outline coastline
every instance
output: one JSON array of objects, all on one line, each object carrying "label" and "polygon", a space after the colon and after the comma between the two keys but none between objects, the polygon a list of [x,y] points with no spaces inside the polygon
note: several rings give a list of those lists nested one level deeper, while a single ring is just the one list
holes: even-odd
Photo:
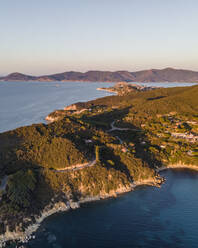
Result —
[{"label": "coastline", "polygon": [[104,91],[112,93],[116,93],[114,94],[118,95],[118,92],[114,90],[101,88],[97,88],[96,90],[100,91]]},{"label": "coastline", "polygon": [[10,232],[8,228],[6,228],[6,232],[4,234],[0,235],[0,247],[5,247],[6,243],[10,241],[14,241],[23,243],[27,243],[30,239],[34,238],[34,234],[38,229],[43,221],[48,217],[56,213],[70,211],[68,210],[74,209],[72,210],[79,208],[82,204],[105,199],[110,198],[117,197],[122,194],[132,191],[137,187],[143,185],[154,186],[159,187],[159,182],[156,182],[156,178],[150,178],[152,179],[142,180],[132,183],[128,186],[122,187],[118,187],[114,192],[113,190],[108,193],[101,193],[100,195],[94,196],[90,196],[81,198],[80,200],[75,202],[71,200],[69,200],[54,202],[53,203],[54,199],[52,199],[50,204],[46,206],[40,214],[39,216],[34,216],[35,222],[30,224],[24,231],[21,231],[21,227],[19,226],[16,227],[15,231],[11,231]]},{"label": "coastline", "polygon": [[[26,243],[29,239],[33,238],[33,233],[35,233],[43,221],[43,220],[52,215],[59,212],[64,212],[73,209],[79,208],[82,204],[90,202],[119,196],[121,194],[126,193],[132,191],[137,187],[142,185],[155,186],[160,186],[160,184],[156,182],[156,178],[155,177],[145,180],[135,181],[137,182],[132,183],[128,186],[119,187],[115,190],[108,193],[102,193],[96,196],[84,197],[77,201],[66,200],[60,201],[55,201],[52,199],[49,205],[48,205],[41,211],[39,215],[32,216],[35,218],[35,221],[30,224],[24,231],[21,231],[22,225],[17,226],[15,231],[11,232],[7,229],[3,235],[0,235],[0,247],[4,247],[7,241],[11,241],[18,240],[19,242]],[[188,165],[180,163],[175,164],[168,164],[170,165],[160,167],[155,170],[157,173],[169,169],[186,168],[186,169],[198,171],[198,166],[192,165]],[[104,89],[96,89],[99,90],[106,90]],[[163,183],[163,181],[160,182]],[[111,92],[113,91],[108,91]]]},{"label": "coastline", "polygon": [[[18,242],[27,243],[31,239],[35,237],[33,234],[36,232],[44,220],[48,217],[54,214],[61,212],[65,212],[73,209],[73,210],[81,207],[81,204],[97,201],[110,198],[117,197],[122,194],[130,192],[136,189],[136,187],[144,185],[156,187],[160,187],[165,180],[161,177],[157,179],[157,177],[141,180],[131,183],[129,186],[119,187],[115,190],[113,190],[108,193],[102,193],[96,196],[90,196],[81,198],[79,201],[74,201],[70,200],[60,201],[54,202],[54,199],[52,199],[50,204],[45,207],[42,212],[38,216],[34,216],[35,222],[30,224],[24,231],[19,230],[22,227],[16,227],[16,230],[12,232],[7,228],[5,233],[0,236],[0,247],[5,247],[6,243],[10,241],[14,241]],[[192,165],[188,165],[179,163],[177,164],[172,164],[158,168],[155,170],[157,173],[168,169],[173,169],[186,168],[186,169],[198,171],[198,166]]]},{"label": "coastline", "polygon": [[161,167],[157,169],[156,170],[157,173],[168,169],[186,169],[198,171],[198,166],[189,164],[190,165],[179,163],[175,164],[170,164],[166,166]]}]

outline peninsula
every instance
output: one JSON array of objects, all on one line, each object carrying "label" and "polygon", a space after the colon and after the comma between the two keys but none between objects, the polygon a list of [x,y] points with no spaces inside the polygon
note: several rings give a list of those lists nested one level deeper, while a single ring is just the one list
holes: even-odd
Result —
[{"label": "peninsula", "polygon": [[121,83],[116,83],[114,86],[110,87],[97,88],[97,90],[102,90],[115,93],[119,95],[125,95],[131,93],[129,92],[140,91],[138,92],[142,91],[146,91],[154,89],[158,88],[157,87],[153,87],[152,85],[152,87],[144,86],[136,84],[131,84],[131,83],[129,84],[125,82],[119,82]]},{"label": "peninsula", "polygon": [[5,241],[17,239],[22,240],[27,240],[27,236],[34,232],[43,219],[53,213],[79,207],[82,202],[102,199],[133,190],[136,185],[147,184],[159,187],[163,180],[158,173],[161,168],[176,167],[198,168],[198,86],[191,87],[162,88],[150,89],[145,91],[135,90],[86,102],[80,102],[66,107],[62,110],[56,110],[48,116],[50,124],[36,124],[20,128],[0,134],[0,238],[2,246]]},{"label": "peninsula", "polygon": [[72,71],[55,74],[49,75],[37,76],[33,76],[27,75],[20,73],[12,73],[4,77],[0,77],[0,81],[48,81],[46,82],[55,81],[65,81],[100,82],[198,82],[198,72],[194,71],[178,69],[170,68],[163,69],[154,69],[139,71],[132,72],[126,71],[117,71],[113,72],[109,71],[88,71],[84,73],[80,72]]}]

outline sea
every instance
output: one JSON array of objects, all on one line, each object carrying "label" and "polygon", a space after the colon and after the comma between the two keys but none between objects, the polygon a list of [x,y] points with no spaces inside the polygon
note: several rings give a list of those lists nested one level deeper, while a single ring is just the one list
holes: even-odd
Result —
[{"label": "sea", "polygon": [[30,125],[34,123],[41,123],[45,122],[45,117],[53,111],[58,109],[62,109],[66,106],[78,102],[91,100],[102,97],[111,95],[115,94],[108,92],[95,90],[99,87],[109,87],[114,85],[114,83],[79,82],[21,82],[0,82],[0,132],[11,130],[25,125]]},{"label": "sea", "polygon": [[[164,184],[159,188],[148,186],[140,186],[133,191],[119,196],[117,198],[107,199],[82,205],[79,209],[69,211],[55,214],[45,219],[35,234],[35,237],[21,247],[38,248],[198,248],[198,173],[194,171],[188,170],[175,169],[171,170],[162,171],[161,174],[166,180]],[[35,123],[45,122],[46,115],[55,110],[79,101],[86,101],[105,96],[112,95],[112,93],[103,91],[96,91],[98,87],[112,86],[114,83],[80,82],[0,82],[0,132],[7,131],[18,127]],[[194,85],[187,83],[152,83],[148,86],[169,87]]]}]

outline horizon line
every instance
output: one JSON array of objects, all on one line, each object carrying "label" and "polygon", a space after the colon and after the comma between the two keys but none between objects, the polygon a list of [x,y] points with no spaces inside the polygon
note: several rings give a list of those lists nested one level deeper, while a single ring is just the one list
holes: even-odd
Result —
[{"label": "horizon line", "polygon": [[35,74],[19,72],[20,71],[11,72],[7,74],[3,75],[1,73],[0,77],[4,77],[17,73],[17,74],[21,74],[29,76],[33,76],[37,77],[44,76],[48,76],[52,75],[65,73],[70,72],[84,73],[91,72],[122,72],[128,72],[133,73],[143,71],[162,70],[172,69],[173,70],[183,70],[195,72],[198,72],[198,70],[188,69],[184,68],[168,67],[164,67],[161,69],[153,68],[137,70],[133,71],[127,70],[87,70],[83,72],[84,71],[76,70],[71,70],[59,72],[52,73],[46,74],[42,74],[35,76]]}]

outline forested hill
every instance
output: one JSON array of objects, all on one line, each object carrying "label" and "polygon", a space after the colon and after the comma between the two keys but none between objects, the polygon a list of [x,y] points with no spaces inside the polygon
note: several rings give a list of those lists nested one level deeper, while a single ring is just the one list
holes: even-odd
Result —
[{"label": "forested hill", "polygon": [[166,68],[161,70],[155,69],[139,71],[134,72],[124,71],[117,71],[113,72],[109,71],[89,71],[84,73],[72,71],[61,73],[49,75],[37,76],[32,76],[19,73],[12,73],[4,77],[0,78],[1,81],[79,81],[102,82],[119,82],[123,81],[128,82],[198,82],[198,72],[194,71],[177,69],[170,68]]},{"label": "forested hill", "polygon": [[58,110],[50,115],[55,121],[49,124],[36,124],[20,128],[0,134],[0,235],[4,233],[6,238],[10,237],[5,230],[16,231],[20,236],[26,227],[34,223],[37,217],[44,213],[45,217],[50,209],[60,210],[59,206],[70,206],[86,199],[98,199],[116,195],[133,189],[134,185],[142,183],[157,185],[162,182],[156,169],[163,166],[176,165],[182,165],[198,167],[198,86],[188,87],[162,88],[142,92],[136,91],[130,92],[125,95],[114,95],[83,103],[74,104],[62,110]]}]

